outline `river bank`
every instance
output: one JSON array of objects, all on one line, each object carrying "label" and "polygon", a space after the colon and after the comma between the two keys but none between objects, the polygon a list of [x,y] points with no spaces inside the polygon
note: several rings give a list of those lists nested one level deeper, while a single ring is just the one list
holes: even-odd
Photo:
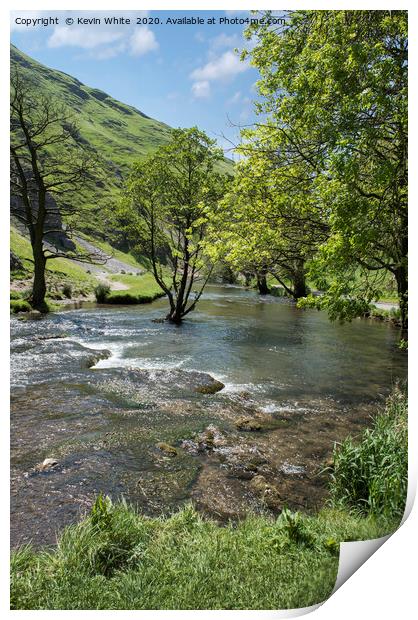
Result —
[{"label": "river bank", "polygon": [[[99,495],[89,515],[80,523],[64,530],[55,549],[38,552],[29,546],[12,553],[11,595],[12,609],[284,609],[310,606],[323,601],[332,593],[338,569],[339,542],[350,540],[362,540],[380,537],[393,531],[401,518],[406,497],[407,479],[407,445],[406,400],[405,393],[396,388],[384,410],[375,419],[371,430],[353,443],[348,438],[333,454],[333,474],[330,480],[331,504],[312,516],[283,509],[275,520],[266,514],[258,515],[251,514],[236,523],[220,527],[211,519],[204,518],[189,504],[167,518],[149,518],[123,503],[113,505],[110,499]],[[266,509],[270,497],[265,494]]]}]

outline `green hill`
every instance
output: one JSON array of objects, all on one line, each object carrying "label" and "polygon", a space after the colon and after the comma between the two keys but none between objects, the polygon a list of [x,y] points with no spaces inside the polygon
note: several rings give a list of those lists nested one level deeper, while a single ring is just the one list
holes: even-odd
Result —
[{"label": "green hill", "polygon": [[[132,162],[149,154],[168,141],[170,130],[169,126],[146,115],[133,107],[117,101],[101,90],[88,87],[75,78],[62,72],[48,68],[23,53],[14,46],[11,46],[11,71],[18,69],[31,84],[34,90],[66,104],[73,110],[80,131],[75,139],[79,144],[95,150],[100,158],[103,173],[102,178],[90,180],[76,196],[78,206],[86,207],[86,216],[83,216],[83,231],[91,236],[110,234],[105,212],[120,198],[120,190]],[[231,172],[233,163],[226,159],[222,167],[226,171]]]}]

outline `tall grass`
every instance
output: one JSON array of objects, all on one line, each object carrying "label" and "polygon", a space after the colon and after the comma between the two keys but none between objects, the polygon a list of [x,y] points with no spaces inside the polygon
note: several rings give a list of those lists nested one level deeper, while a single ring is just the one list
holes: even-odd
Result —
[{"label": "tall grass", "polygon": [[357,519],[345,513],[326,511],[315,517],[286,512],[275,521],[264,517],[250,517],[236,525],[221,527],[212,521],[204,519],[189,505],[167,519],[146,518],[124,504],[112,505],[108,499],[99,496],[90,515],[79,524],[66,528],[53,551],[36,551],[26,546],[13,554],[11,572],[11,603],[13,609],[276,609],[308,606],[326,599],[333,589],[338,568],[338,544],[341,540],[376,537],[385,533],[373,519]]},{"label": "tall grass", "polygon": [[365,431],[359,440],[348,438],[334,449],[334,470],[331,477],[331,500],[334,507],[356,510],[364,514],[371,514],[382,517],[393,518],[402,518],[406,501],[408,460],[407,447],[407,398],[405,389],[397,387],[389,398],[384,411],[376,416],[372,428]]}]

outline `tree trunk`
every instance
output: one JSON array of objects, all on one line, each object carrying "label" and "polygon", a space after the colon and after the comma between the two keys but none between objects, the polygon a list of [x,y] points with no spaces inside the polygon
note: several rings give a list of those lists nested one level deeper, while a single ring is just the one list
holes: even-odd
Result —
[{"label": "tree trunk", "polygon": [[181,324],[183,317],[183,297],[180,293],[180,290],[178,295],[170,301],[170,310],[165,319],[177,325]]},{"label": "tree trunk", "polygon": [[308,291],[307,291],[304,265],[304,261],[298,261],[298,264],[292,278],[293,288],[293,295],[294,299],[298,299],[307,296]]},{"label": "tree trunk", "polygon": [[270,294],[270,290],[267,284],[266,275],[265,273],[260,273],[262,274],[257,273],[257,285],[259,292],[260,295],[265,295]]},{"label": "tree trunk", "polygon": [[45,302],[46,290],[45,272],[46,260],[43,252],[42,243],[42,238],[41,241],[36,241],[33,247],[34,267],[34,276],[33,287],[30,300],[33,308],[42,312],[47,312],[47,307]]},{"label": "tree trunk", "polygon": [[406,266],[402,265],[395,271],[395,278],[396,278],[400,312],[401,318],[401,328],[404,332],[408,330],[408,277],[407,270]]}]

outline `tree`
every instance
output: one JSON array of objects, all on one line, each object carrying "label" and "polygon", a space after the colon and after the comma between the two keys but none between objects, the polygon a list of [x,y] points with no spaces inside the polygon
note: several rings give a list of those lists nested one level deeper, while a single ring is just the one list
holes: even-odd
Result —
[{"label": "tree", "polygon": [[[59,251],[48,241],[54,233],[62,233],[61,215],[73,215],[78,212],[74,207],[70,207],[65,199],[67,195],[76,191],[84,181],[97,171],[97,162],[94,154],[79,147],[75,139],[78,133],[77,127],[72,118],[72,114],[64,105],[38,93],[29,82],[17,72],[11,78],[11,141],[10,145],[12,213],[28,230],[33,253],[34,271],[33,287],[30,301],[34,308],[43,311],[48,311],[45,303],[46,285],[45,273],[47,261],[57,257],[68,257],[87,262],[103,262],[107,259],[103,254],[97,255],[86,252],[78,252],[74,250],[67,252]],[[56,198],[59,202],[59,207],[55,202]]]},{"label": "tree", "polygon": [[279,29],[260,22],[249,27],[247,36],[255,36],[257,41],[251,52],[251,63],[260,70],[259,91],[263,98],[258,107],[269,119],[264,125],[280,144],[280,152],[292,156],[294,163],[304,162],[311,172],[315,194],[327,218],[329,233],[313,264],[313,276],[328,272],[333,277],[327,293],[320,301],[334,316],[347,317],[354,316],[381,294],[381,281],[389,272],[396,280],[403,327],[407,324],[407,11],[339,11],[296,11],[289,13],[286,25]]},{"label": "tree", "polygon": [[312,189],[312,178],[304,162],[294,163],[291,157],[285,156],[276,135],[267,127],[259,126],[254,129],[242,131],[242,143],[237,149],[244,157],[237,166],[237,173],[228,193],[217,209],[212,228],[213,251],[238,271],[256,273],[258,287],[261,294],[266,294],[268,290],[266,279],[267,274],[274,276],[289,296],[298,299],[307,295],[305,276],[306,264],[312,257],[321,241],[326,238],[327,226],[323,214],[316,204]]},{"label": "tree", "polygon": [[[121,219],[129,222],[127,226],[130,233],[150,260],[155,280],[168,297],[170,307],[166,319],[179,325],[185,316],[195,309],[211,273],[211,268],[204,259],[204,240],[211,212],[223,194],[227,177],[216,172],[216,164],[223,159],[222,151],[215,147],[215,142],[196,128],[173,130],[169,144],[159,148],[155,154],[133,166],[126,188],[125,197],[118,214]],[[199,287],[195,292],[193,287],[199,281]]]}]

